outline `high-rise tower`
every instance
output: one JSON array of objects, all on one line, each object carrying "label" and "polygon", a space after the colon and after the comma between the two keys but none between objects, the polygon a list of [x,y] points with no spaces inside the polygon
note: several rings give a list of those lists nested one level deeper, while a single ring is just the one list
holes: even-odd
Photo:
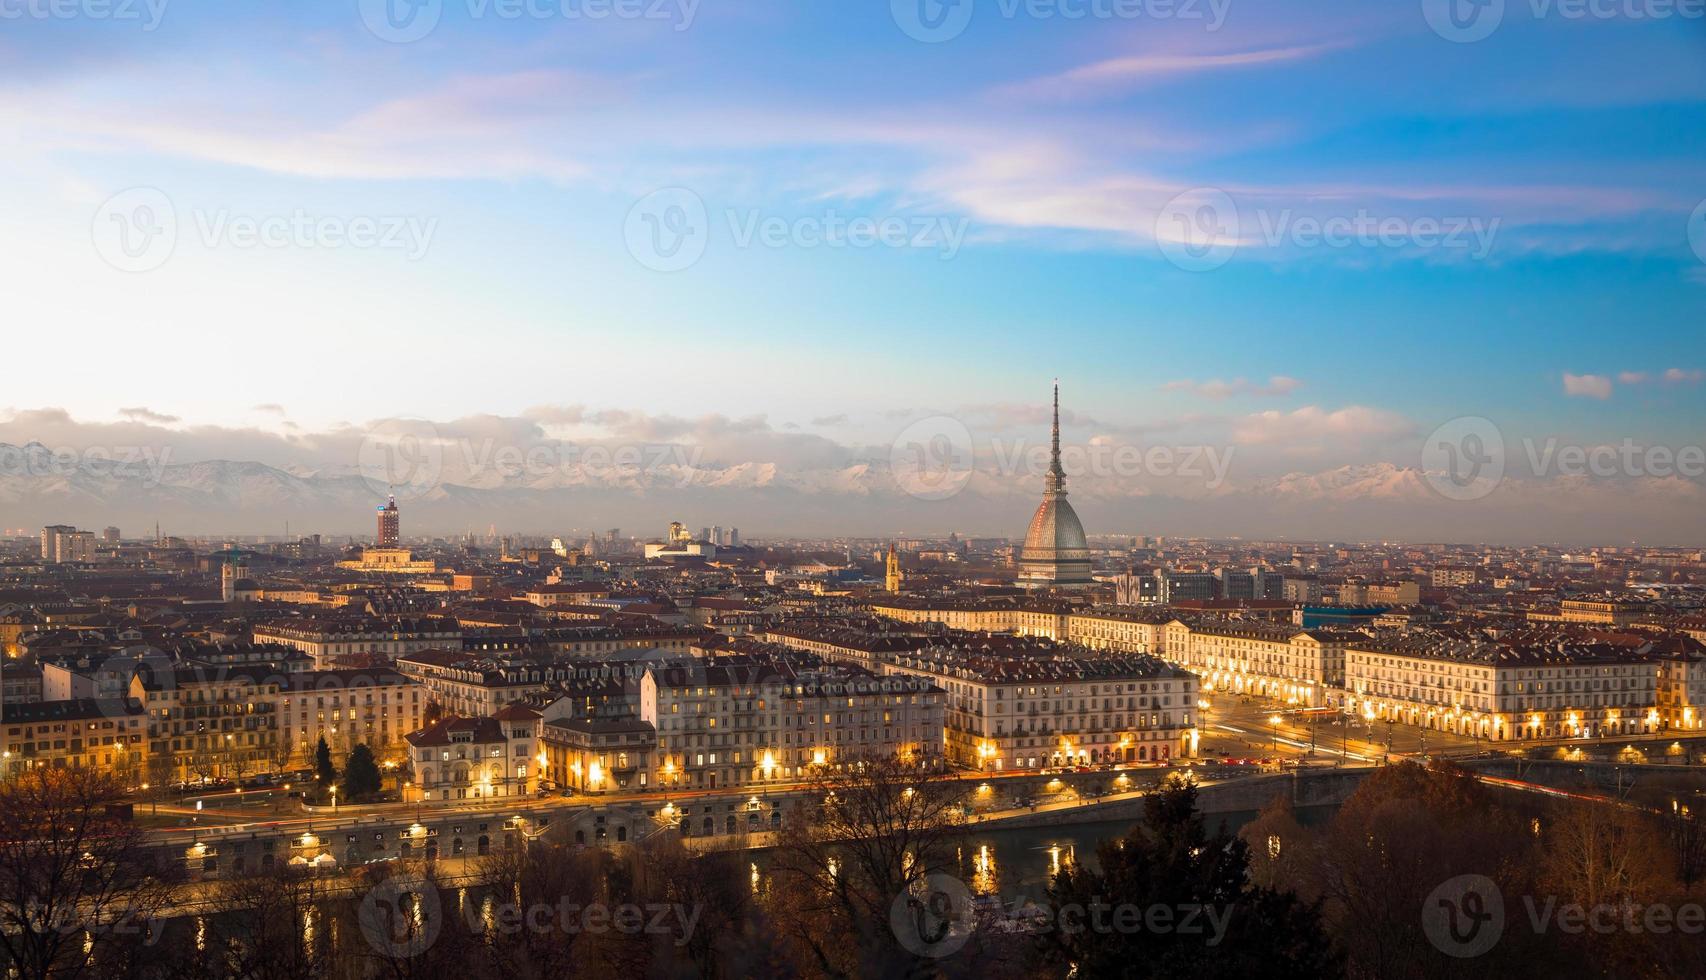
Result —
[{"label": "high-rise tower", "polygon": [[1043,498],[1032,518],[1020,556],[1019,583],[1027,587],[1071,587],[1087,585],[1092,581],[1090,552],[1081,522],[1067,499],[1065,474],[1061,462],[1058,379],[1054,386],[1053,420],[1050,465],[1045,477]]},{"label": "high-rise tower", "polygon": [[389,497],[387,504],[378,509],[376,545],[381,548],[395,548],[400,546],[400,515],[394,494]]}]

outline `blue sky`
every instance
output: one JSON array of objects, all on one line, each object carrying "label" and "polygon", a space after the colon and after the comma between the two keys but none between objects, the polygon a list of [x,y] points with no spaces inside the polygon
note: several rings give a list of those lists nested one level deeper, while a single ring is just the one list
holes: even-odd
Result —
[{"label": "blue sky", "polygon": [[[1051,376],[1064,378],[1078,441],[1158,430],[1245,446],[1274,473],[1383,459],[1414,463],[1416,435],[1459,415],[1486,415],[1512,436],[1698,445],[1706,435],[1706,216],[1689,217],[1706,197],[1706,22],[1697,6],[1620,5],[1606,18],[1564,1],[1506,0],[1487,38],[1454,42],[1429,26],[1436,3],[974,0],[922,9],[965,25],[954,37],[920,42],[909,3],[635,2],[643,16],[573,17],[611,8],[600,0],[422,0],[427,34],[405,41],[370,27],[379,2],[260,4],[189,0],[91,0],[59,7],[13,0],[0,21],[0,168],[9,219],[0,229],[14,363],[88,362],[75,385],[61,371],[16,371],[0,410],[63,409],[78,422],[103,425],[140,406],[178,428],[254,429],[301,438],[388,417],[524,416],[547,405],[681,418],[745,419],[846,444],[885,445],[906,413],[1042,402]],[[177,220],[170,253],[128,271],[110,253],[141,187],[160,194]],[[661,272],[645,247],[662,191],[703,208],[687,217],[704,253],[684,269]],[[299,215],[342,233],[365,222],[398,231],[399,245],[354,246],[316,235],[245,246],[232,228]],[[907,244],[832,248],[815,237],[824,225],[853,218],[904,229]],[[1311,222],[1383,222],[1390,234],[1337,247],[1314,240]],[[771,245],[741,229],[782,228]]]}]

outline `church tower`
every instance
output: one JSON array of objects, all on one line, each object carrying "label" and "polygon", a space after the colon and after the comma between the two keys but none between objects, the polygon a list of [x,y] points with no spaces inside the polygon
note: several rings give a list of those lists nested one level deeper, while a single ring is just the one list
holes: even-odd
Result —
[{"label": "church tower", "polygon": [[889,546],[886,561],[885,588],[890,593],[899,593],[902,581],[902,574],[895,546],[892,542]]}]

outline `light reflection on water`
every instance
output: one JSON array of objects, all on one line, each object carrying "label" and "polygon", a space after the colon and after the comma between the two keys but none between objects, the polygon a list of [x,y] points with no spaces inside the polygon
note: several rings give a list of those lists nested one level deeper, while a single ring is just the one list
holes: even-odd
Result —
[{"label": "light reflection on water", "polygon": [[[1054,874],[1081,861],[1091,868],[1097,867],[1097,848],[1102,842],[1120,839],[1132,828],[1132,821],[1124,820],[1017,829],[973,829],[955,848],[953,860],[957,867],[946,870],[964,882],[975,896],[995,896],[1008,903],[1020,898],[1043,901]],[[1256,811],[1209,815],[1206,820],[1208,832],[1214,833],[1223,825],[1234,831],[1256,818]],[[769,854],[757,851],[751,865],[752,887],[755,893],[769,884]],[[1298,818],[1308,824],[1311,810],[1332,808],[1305,808],[1298,811]]]}]

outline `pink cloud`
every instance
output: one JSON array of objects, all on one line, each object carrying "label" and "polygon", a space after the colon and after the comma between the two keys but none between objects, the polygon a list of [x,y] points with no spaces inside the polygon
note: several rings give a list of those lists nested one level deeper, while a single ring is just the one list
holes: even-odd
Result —
[{"label": "pink cloud", "polygon": [[1573,397],[1586,397],[1604,400],[1611,398],[1613,383],[1608,376],[1588,374],[1577,375],[1566,372],[1563,375],[1563,382],[1566,395]]}]

